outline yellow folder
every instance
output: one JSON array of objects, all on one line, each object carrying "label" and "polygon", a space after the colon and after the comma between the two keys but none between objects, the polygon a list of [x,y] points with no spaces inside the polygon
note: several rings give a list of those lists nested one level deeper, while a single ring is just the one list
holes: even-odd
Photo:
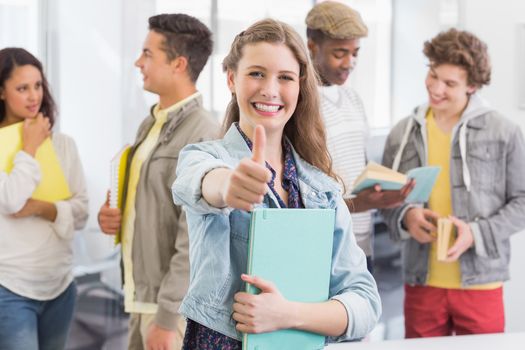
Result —
[{"label": "yellow folder", "polygon": [[[129,153],[131,148],[129,145],[125,145],[113,158],[111,161],[111,176],[110,193],[109,204],[111,208],[119,208],[121,211],[123,208],[123,198],[124,182],[126,173],[126,169]],[[121,241],[121,230],[119,230],[115,236],[115,244],[119,244]]]},{"label": "yellow folder", "polygon": [[[67,199],[71,197],[71,193],[66,179],[50,138],[47,138],[38,149],[34,158],[39,164],[41,172],[41,180],[32,195],[32,199],[54,202]],[[22,131],[23,123],[17,123],[6,127],[0,128],[0,170],[8,173],[13,169],[15,156],[18,151],[22,149]]]}]

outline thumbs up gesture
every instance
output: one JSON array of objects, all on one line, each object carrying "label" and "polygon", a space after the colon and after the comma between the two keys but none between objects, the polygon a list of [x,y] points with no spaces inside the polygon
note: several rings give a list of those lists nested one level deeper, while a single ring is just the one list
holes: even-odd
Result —
[{"label": "thumbs up gesture", "polygon": [[252,210],[254,204],[261,203],[265,194],[267,193],[268,189],[267,183],[271,180],[271,172],[265,167],[265,157],[266,137],[264,127],[257,125],[254,131],[254,136],[252,154],[252,158],[244,158],[234,170],[230,174],[226,183],[226,188],[224,192],[223,199],[227,206],[248,211]]}]

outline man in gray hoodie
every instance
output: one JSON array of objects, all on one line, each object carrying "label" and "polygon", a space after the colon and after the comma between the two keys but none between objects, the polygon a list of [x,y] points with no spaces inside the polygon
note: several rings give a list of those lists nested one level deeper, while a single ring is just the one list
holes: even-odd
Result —
[{"label": "man in gray hoodie", "polygon": [[[504,332],[504,315],[502,285],[509,278],[510,236],[524,228],[525,204],[525,144],[520,128],[494,111],[476,92],[490,81],[491,68],[486,45],[471,33],[451,29],[426,42],[423,51],[429,60],[429,71],[425,82],[428,94],[428,102],[416,108],[414,114],[399,122],[388,135],[382,164],[404,173],[413,168],[425,165],[441,166],[441,170],[428,202],[423,206],[405,205],[395,209],[382,211],[393,238],[402,242],[405,289],[405,331],[408,338],[417,337]],[[455,232],[446,246],[446,258],[437,260],[436,221],[445,216],[454,224]]]}]

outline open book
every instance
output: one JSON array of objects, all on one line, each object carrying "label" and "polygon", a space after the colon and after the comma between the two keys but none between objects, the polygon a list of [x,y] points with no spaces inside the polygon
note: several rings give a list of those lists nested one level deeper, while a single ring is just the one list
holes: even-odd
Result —
[{"label": "open book", "polygon": [[[331,209],[277,209],[259,208],[252,212],[249,236],[249,248],[247,274],[258,276],[274,283],[284,297],[289,300],[299,302],[323,302],[327,300],[329,295],[329,289],[334,226],[335,222],[335,211]],[[256,334],[243,334],[243,350],[271,349],[276,350],[309,350],[324,349],[325,337],[321,335],[293,329],[285,329],[272,332]],[[246,292],[253,294],[261,293],[258,289],[247,283]]]},{"label": "open book", "polygon": [[[54,203],[61,200],[69,199],[72,195],[59,160],[52,143],[51,139],[47,138],[40,146],[35,155],[35,159],[39,165],[41,173],[41,180],[31,197],[35,199]],[[15,154],[22,149],[22,133],[23,123],[21,122],[6,127],[0,128],[0,170],[8,173],[13,169]]]},{"label": "open book", "polygon": [[[110,208],[118,208],[122,210],[123,206],[123,190],[126,171],[126,168],[130,147],[129,145],[126,145],[112,158],[110,166],[110,193],[109,204]],[[121,239],[121,234],[120,229],[115,236],[115,244],[120,243]]]},{"label": "open book", "polygon": [[446,260],[447,256],[447,252],[449,248],[451,239],[453,236],[452,234],[454,230],[454,226],[451,220],[447,218],[439,218],[437,224],[437,238],[436,242],[437,246],[437,260],[442,261]]},{"label": "open book", "polygon": [[409,203],[422,203],[427,202],[433,187],[441,168],[436,166],[432,166],[420,167],[412,169],[405,175],[391,169],[378,164],[374,162],[369,162],[361,174],[354,181],[352,193],[356,194],[365,189],[372,187],[378,183],[382,190],[399,190],[407,183],[409,179],[415,179],[416,185],[405,200]]}]

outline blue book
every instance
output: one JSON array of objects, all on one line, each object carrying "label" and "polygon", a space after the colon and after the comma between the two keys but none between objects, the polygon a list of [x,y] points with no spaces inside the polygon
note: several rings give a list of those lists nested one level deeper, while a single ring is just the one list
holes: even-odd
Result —
[{"label": "blue book", "polygon": [[409,179],[415,179],[416,185],[407,197],[405,201],[408,203],[423,203],[427,202],[434,186],[441,168],[437,166],[428,166],[415,168],[408,171],[406,175],[393,170],[373,162],[370,162],[363,171],[356,179],[354,183],[352,193],[356,194],[365,189],[372,187],[377,184],[381,185],[382,190],[399,190],[406,184]]},{"label": "blue book", "polygon": [[[247,273],[273,282],[286,299],[299,302],[323,302],[328,300],[332,255],[333,235],[335,220],[335,211],[331,209],[276,209],[260,208],[254,210],[252,214],[249,235],[249,248]],[[325,336],[299,330],[288,329],[271,332],[256,334],[243,334],[243,350],[312,350],[323,349],[325,344]],[[252,294],[257,294],[261,291],[251,285],[247,284],[246,291]]]}]

